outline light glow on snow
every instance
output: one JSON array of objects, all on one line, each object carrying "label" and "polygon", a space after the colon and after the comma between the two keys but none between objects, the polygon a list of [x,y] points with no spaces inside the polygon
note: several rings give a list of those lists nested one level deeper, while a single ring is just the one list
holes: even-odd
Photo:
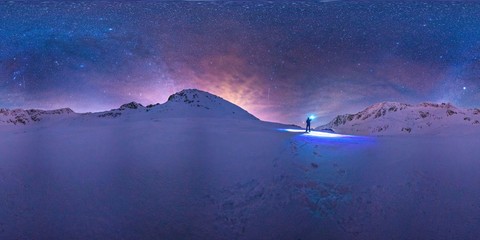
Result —
[{"label": "light glow on snow", "polygon": [[352,144],[365,143],[369,144],[370,143],[376,143],[375,138],[363,136],[353,135],[347,135],[318,131],[312,131],[307,133],[304,129],[282,129],[284,128],[276,130],[284,132],[296,133],[294,139],[310,142],[315,142],[319,144],[337,144],[342,143]]},{"label": "light glow on snow", "polygon": [[302,129],[279,129],[279,131],[291,132],[298,133],[304,133],[305,136],[319,137],[326,138],[338,138],[349,137],[353,137],[350,135],[346,135],[331,133],[322,132],[316,131],[312,131],[308,133],[304,132],[306,131]]}]

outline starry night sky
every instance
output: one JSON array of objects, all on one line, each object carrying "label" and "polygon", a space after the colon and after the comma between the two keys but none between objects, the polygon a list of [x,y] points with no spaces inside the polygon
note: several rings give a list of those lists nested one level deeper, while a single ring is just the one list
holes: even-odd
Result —
[{"label": "starry night sky", "polygon": [[145,104],[164,102],[170,94],[185,88],[198,88],[218,95],[239,105],[264,120],[288,123],[302,124],[308,114],[319,116],[318,122],[328,122],[334,115],[358,111],[371,104],[382,101],[396,101],[410,103],[431,102],[451,102],[461,107],[480,107],[480,3],[420,2],[411,1],[400,3],[321,1],[170,1],[166,2],[144,1],[39,1],[35,3],[24,1],[0,1],[0,108],[39,108],[48,109],[69,107],[78,112],[109,110],[132,100]]}]

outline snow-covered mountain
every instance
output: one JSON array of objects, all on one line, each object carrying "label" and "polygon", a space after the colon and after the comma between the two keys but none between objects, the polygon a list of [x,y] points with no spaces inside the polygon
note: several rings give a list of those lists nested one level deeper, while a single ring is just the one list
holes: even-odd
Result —
[{"label": "snow-covered mountain", "polygon": [[135,102],[128,103],[123,105],[119,108],[104,112],[94,114],[99,117],[115,118],[123,116],[136,117],[142,118],[145,114],[154,118],[177,118],[182,117],[190,118],[194,117],[207,118],[217,118],[244,119],[257,120],[259,119],[238,106],[222,98],[207,92],[195,89],[185,89],[170,96],[166,102],[162,104],[153,104],[145,106]]},{"label": "snow-covered mountain", "polygon": [[24,125],[30,123],[39,122],[46,119],[61,119],[67,117],[71,117],[78,114],[74,113],[70,108],[61,108],[63,109],[51,110],[47,110],[29,109],[31,110],[15,109],[12,110],[8,109],[0,109],[0,125],[12,124],[15,125]]},{"label": "snow-covered mountain", "polygon": [[443,103],[439,104],[433,103],[423,103],[415,105],[393,102],[381,102],[373,105],[355,114],[351,114],[339,115],[327,124],[316,128],[318,130],[327,129],[331,129],[338,133],[360,135],[387,135],[410,134],[433,134],[468,133],[476,130],[480,131],[480,109],[461,109],[456,107],[449,103]]},{"label": "snow-covered mountain", "polygon": [[104,118],[115,118],[125,116],[132,118],[162,118],[221,118],[257,120],[259,119],[238,106],[222,98],[207,92],[195,89],[185,89],[170,96],[166,102],[162,104],[152,104],[145,106],[135,102],[131,102],[123,105],[119,108],[104,112],[98,113],[94,113],[97,117]]},{"label": "snow-covered mountain", "polygon": [[186,89],[171,95],[165,103],[161,104],[153,104],[146,106],[136,102],[132,102],[121,105],[119,108],[97,113],[88,113],[82,114],[74,113],[71,109],[67,108],[55,110],[27,110],[17,109],[13,110],[5,109],[0,109],[0,124],[24,125],[38,122],[49,119],[62,119],[67,116],[74,119],[79,119],[83,120],[93,118],[103,118],[110,119],[114,118],[143,119],[174,118],[208,118],[256,120],[259,119],[238,106],[222,98],[204,91],[193,89]]},{"label": "snow-covered mountain", "polygon": [[168,112],[168,116],[188,116],[192,115],[206,117],[234,118],[243,119],[259,119],[238,106],[218,96],[202,91],[194,89],[187,89],[171,95],[166,103],[156,107],[162,112]]}]

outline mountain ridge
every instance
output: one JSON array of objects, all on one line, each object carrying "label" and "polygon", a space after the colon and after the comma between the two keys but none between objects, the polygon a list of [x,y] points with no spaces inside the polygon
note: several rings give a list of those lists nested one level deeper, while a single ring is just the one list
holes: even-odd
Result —
[{"label": "mountain ridge", "polygon": [[[440,134],[444,132],[450,132],[454,129],[445,130],[449,128],[470,128],[467,126],[478,126],[480,129],[480,109],[476,108],[470,109],[462,109],[457,107],[450,103],[436,103],[426,102],[415,105],[397,102],[381,102],[372,105],[357,113],[353,114],[345,114],[337,116],[327,124],[317,127],[316,130],[321,130],[330,129],[338,133],[349,134],[374,135],[420,134]],[[467,129],[460,129],[466,133]]]},{"label": "mountain ridge", "polygon": [[52,110],[46,110],[32,109],[28,110],[20,109],[0,109],[0,124],[9,125],[25,125],[39,122],[47,118],[54,118],[61,119],[68,115],[80,116],[84,117],[111,118],[127,117],[130,118],[143,118],[145,114],[152,114],[158,117],[207,117],[244,119],[259,120],[259,119],[240,107],[220,97],[205,91],[194,89],[184,89],[169,96],[168,100],[164,103],[151,104],[146,106],[134,101],[123,104],[118,108],[105,111],[89,113],[76,113],[69,108],[64,108]]},{"label": "mountain ridge", "polygon": [[68,108],[63,108],[51,110],[29,109],[26,110],[22,109],[12,109],[0,108],[0,123],[17,125],[20,124],[24,125],[28,123],[38,122],[46,118],[50,118],[55,115],[70,115],[77,114],[72,109]]}]

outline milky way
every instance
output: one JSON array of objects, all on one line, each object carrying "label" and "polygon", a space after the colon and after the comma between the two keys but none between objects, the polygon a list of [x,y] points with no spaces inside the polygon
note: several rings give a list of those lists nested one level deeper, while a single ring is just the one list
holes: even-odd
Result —
[{"label": "milky way", "polygon": [[77,112],[108,110],[131,100],[147,104],[165,101],[170,94],[185,88],[198,88],[218,95],[239,105],[264,120],[300,124],[308,114],[318,115],[318,122],[325,122],[337,114],[357,111],[371,104],[382,101],[419,102],[451,102],[462,107],[480,106],[480,4],[469,2],[465,3],[431,2],[421,3],[410,1],[401,3],[297,1],[293,2],[265,1],[170,1],[166,2],[144,1],[53,1],[31,2],[1,1],[0,7],[0,108],[46,108],[70,107]]}]

